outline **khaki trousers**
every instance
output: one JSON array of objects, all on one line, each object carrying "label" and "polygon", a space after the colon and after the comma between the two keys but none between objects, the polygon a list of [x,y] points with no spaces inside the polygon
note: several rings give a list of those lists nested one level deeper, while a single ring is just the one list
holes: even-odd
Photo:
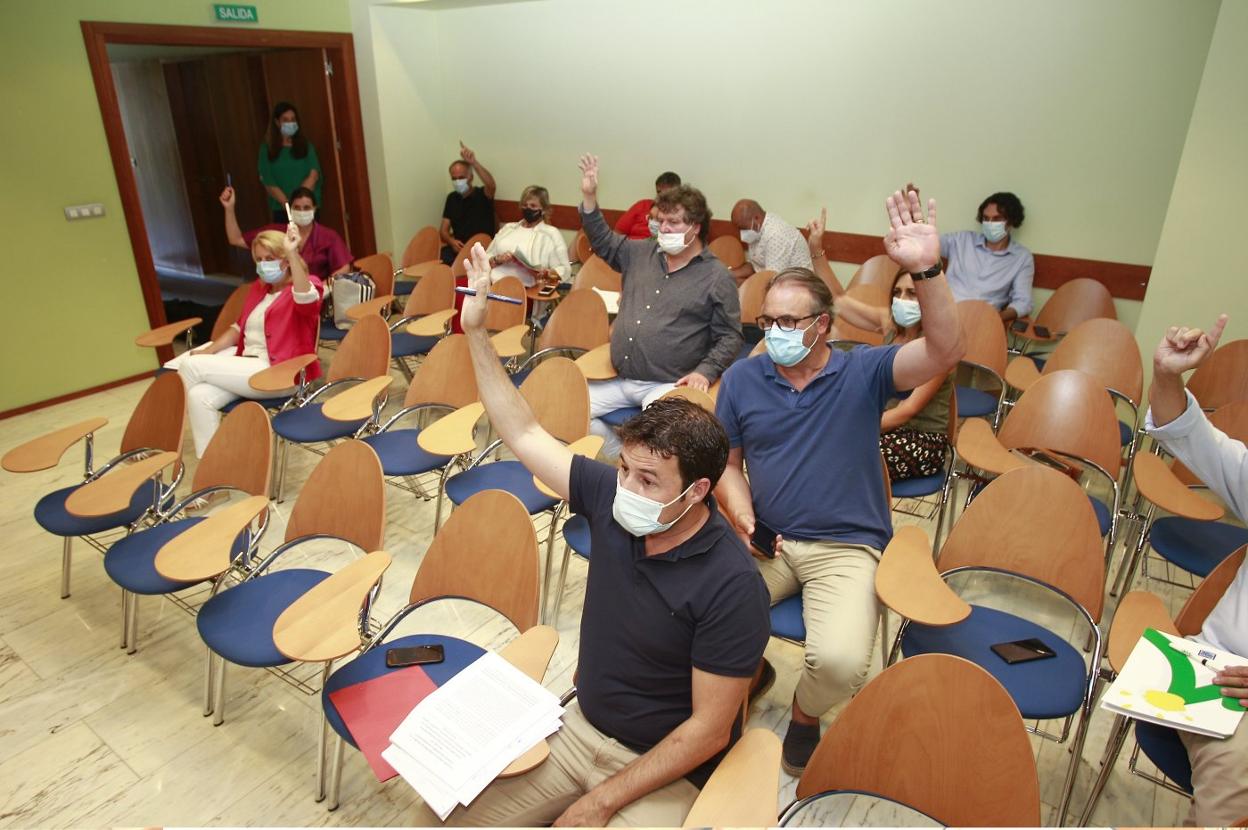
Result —
[{"label": "khaki trousers", "polygon": [[1189,826],[1227,826],[1248,816],[1248,730],[1248,717],[1242,719],[1235,733],[1227,739],[1216,739],[1184,731],[1178,733],[1187,750],[1192,769],[1192,780],[1195,796],[1185,823]]},{"label": "khaki trousers", "polygon": [[874,586],[874,577],[880,553],[867,546],[826,541],[802,542],[785,539],[775,560],[759,560],[760,571],[765,580],[773,604],[801,591],[806,635],[803,674],[798,682],[795,699],[802,712],[813,717],[820,717],[833,706],[855,694],[867,679],[880,613]]},{"label": "khaki trousers", "polygon": [[[529,827],[549,825],[579,798],[639,757],[637,753],[595,729],[583,716],[577,704],[573,702],[567,709],[561,729],[549,739],[550,754],[546,761],[531,771],[518,777],[494,780],[468,807],[457,807],[447,818],[445,826],[496,826]],[[653,827],[680,827],[700,790],[682,778],[631,803],[613,816],[608,826]],[[413,820],[413,826],[437,826],[441,823],[430,809],[421,803]]]}]

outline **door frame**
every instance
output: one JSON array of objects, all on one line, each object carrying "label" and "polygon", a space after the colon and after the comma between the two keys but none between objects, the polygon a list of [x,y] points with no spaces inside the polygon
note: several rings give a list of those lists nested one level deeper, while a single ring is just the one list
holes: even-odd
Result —
[{"label": "door frame", "polygon": [[[345,205],[354,217],[358,216],[365,250],[374,251],[376,247],[363,132],[353,38],[350,33],[144,24],[83,20],[81,27],[149,322],[153,329],[167,322],[136,183],[107,52],[107,44],[127,44],[261,48],[313,48],[326,50],[337,74],[341,71],[346,100],[341,103],[348,116],[345,123],[335,125],[343,147],[339,154],[350,158],[355,169],[366,173],[353,183]],[[161,360],[167,360],[172,354],[170,347],[161,347]]]}]

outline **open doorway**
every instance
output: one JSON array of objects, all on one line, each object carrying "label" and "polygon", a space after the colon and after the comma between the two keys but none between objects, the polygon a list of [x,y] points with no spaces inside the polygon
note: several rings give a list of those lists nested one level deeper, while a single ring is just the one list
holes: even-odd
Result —
[{"label": "open doorway", "polygon": [[356,257],[376,252],[351,36],[347,34],[82,22],[82,27],[149,319],[153,327],[184,316],[204,316],[207,327],[238,280],[252,274],[249,255],[228,243],[218,196],[227,183],[236,188],[238,221],[244,230],[271,222],[270,205],[258,172],[258,151],[266,139],[274,105],[285,100],[298,107],[300,128],[317,153],[321,178],[318,221],[340,233]]}]

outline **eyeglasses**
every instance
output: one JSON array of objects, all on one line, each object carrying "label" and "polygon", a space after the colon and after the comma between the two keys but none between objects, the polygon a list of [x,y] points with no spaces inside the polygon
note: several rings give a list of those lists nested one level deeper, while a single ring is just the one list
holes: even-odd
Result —
[{"label": "eyeglasses", "polygon": [[822,312],[815,313],[796,318],[787,315],[776,318],[768,316],[760,316],[756,318],[756,324],[761,330],[766,331],[770,329],[773,325],[777,326],[781,331],[792,331],[796,330],[802,321],[816,318],[821,316]]}]

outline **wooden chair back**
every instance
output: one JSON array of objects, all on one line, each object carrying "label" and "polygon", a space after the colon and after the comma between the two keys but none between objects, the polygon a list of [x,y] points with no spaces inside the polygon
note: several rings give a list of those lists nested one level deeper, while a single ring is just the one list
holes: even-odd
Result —
[{"label": "wooden chair back", "polygon": [[404,402],[404,407],[430,403],[444,404],[458,409],[478,400],[478,392],[466,336],[462,334],[451,334],[439,341],[425,358],[417,369],[409,385]]},{"label": "wooden chair back", "polygon": [[777,272],[769,270],[756,271],[739,286],[740,314],[740,323],[751,325],[755,324],[757,317],[761,315],[764,301],[770,282]]},{"label": "wooden chair back", "polygon": [[609,341],[609,316],[603,299],[593,290],[573,290],[556,306],[538,340],[539,349],[566,347],[589,350]]},{"label": "wooden chair back", "polygon": [[1194,371],[1187,382],[1187,387],[1205,409],[1217,409],[1229,403],[1248,399],[1248,338],[1224,343]]},{"label": "wooden chair back", "polygon": [[1143,366],[1138,344],[1132,331],[1115,319],[1095,318],[1076,324],[1059,343],[1046,362],[1043,373],[1073,369],[1089,375],[1106,387],[1126,396],[1137,407],[1142,401]]},{"label": "wooden chair back", "polygon": [[1207,617],[1229,588],[1244,563],[1248,544],[1236,550],[1214,568],[1189,597],[1174,621],[1179,634],[1184,637],[1199,634]]},{"label": "wooden chair back", "polygon": [[272,429],[268,413],[260,403],[249,401],[237,407],[225,417],[207,447],[193,477],[192,492],[214,486],[232,486],[252,495],[267,495],[270,489],[272,441]]},{"label": "wooden chair back", "polygon": [[451,308],[454,304],[454,291],[455,281],[450,266],[439,263],[431,268],[415,285],[404,307],[404,316],[411,317],[421,316]]},{"label": "wooden chair back", "polygon": [[230,327],[239,321],[246,298],[251,289],[251,283],[242,283],[227,298],[218,315],[211,332],[210,339],[216,341],[223,337]]},{"label": "wooden chair back", "polygon": [[601,258],[596,255],[592,254],[584,262],[573,281],[573,290],[596,288],[601,290],[618,292],[622,290],[622,278],[620,273],[614,270]]},{"label": "wooden chair back", "polygon": [[[1248,400],[1242,400],[1223,405],[1208,416],[1210,423],[1232,439],[1248,444]],[[1172,470],[1177,478],[1186,485],[1203,485],[1202,481],[1181,462],[1176,459],[1172,463]]]},{"label": "wooden chair back", "polygon": [[472,247],[479,242],[483,248],[488,249],[493,237],[483,233],[473,234],[465,243],[463,247],[456,255],[452,264],[452,270],[455,277],[462,277],[466,275],[466,269],[465,265],[466,259],[470,254]]},{"label": "wooden chair back", "polygon": [[1037,449],[1054,451],[1092,461],[1116,479],[1122,459],[1118,420],[1112,399],[1100,381],[1082,372],[1068,369],[1044,374],[1021,396],[1007,415],[998,432],[998,439],[1006,449]]},{"label": "wooden chair back", "polygon": [[538,581],[539,557],[534,527],[528,512],[515,496],[500,490],[486,490],[474,494],[456,509],[437,532],[420,565],[412,584],[408,603],[415,603],[438,597],[460,597],[480,602],[503,615],[522,632],[538,624]]},{"label": "wooden chair back", "polygon": [[527,299],[523,283],[516,277],[508,276],[494,283],[490,289],[491,293],[508,296],[520,300],[519,305],[498,301],[491,301],[487,303],[486,329],[490,331],[501,331],[524,323],[526,319]]},{"label": "wooden chair back", "polygon": [[385,488],[383,471],[376,453],[366,444],[357,440],[347,440],[333,447],[315,467],[300,492],[290,515],[285,536],[286,542],[306,536],[321,534],[347,540],[365,552],[382,549],[385,519]]},{"label": "wooden chair back", "polygon": [[889,305],[891,301],[893,283],[901,268],[886,255],[880,254],[872,257],[865,261],[854,274],[846,287],[846,291],[853,297],[870,305],[881,307]]},{"label": "wooden chair back", "polygon": [[401,266],[405,268],[409,266],[440,259],[441,242],[438,229],[432,226],[425,226],[416,232],[404,250],[401,261]]},{"label": "wooden chair back", "polygon": [[925,654],[901,660],[871,680],[846,706],[826,731],[796,787],[799,799],[830,791],[862,791],[882,796],[915,808],[949,826],[1038,826],[1040,819],[1039,783],[1031,747],[1020,713],[1003,686],[982,668],[962,658],[944,654]]},{"label": "wooden chair back", "polygon": [[988,303],[978,300],[964,300],[956,304],[965,347],[964,362],[989,369],[1003,377],[1007,361],[1007,342],[1004,328],[998,311]]},{"label": "wooden chair back", "polygon": [[585,436],[589,430],[589,401],[587,381],[573,361],[562,357],[555,357],[543,361],[537,365],[521,385],[520,390],[540,425],[552,435],[567,444]]},{"label": "wooden chair back", "polygon": [[1089,278],[1077,278],[1061,285],[1047,301],[1035,317],[1035,325],[1047,327],[1052,333],[1069,332],[1077,325],[1088,320],[1102,318],[1117,319],[1112,296],[1107,288],[1097,280]]},{"label": "wooden chair back", "polygon": [[835,318],[829,331],[829,339],[878,346],[883,344],[884,338],[882,333],[860,328],[839,317]]},{"label": "wooden chair back", "polygon": [[584,264],[593,254],[587,235],[583,229],[579,229],[576,234],[571,249],[573,261]]},{"label": "wooden chair back", "polygon": [[120,444],[120,452],[124,453],[143,448],[149,448],[181,454],[186,421],[186,402],[185,386],[177,373],[171,372],[157,377],[144,393],[129,419]]},{"label": "wooden chair back", "polygon": [[709,250],[727,269],[734,269],[744,264],[746,253],[745,248],[739,237],[732,235],[724,235],[714,238],[709,245]]},{"label": "wooden chair back", "polygon": [[1097,519],[1084,490],[1068,476],[1042,465],[1030,465],[1000,475],[979,493],[955,523],[936,561],[942,572],[961,567],[989,567],[1030,577],[1065,592],[1088,611],[1098,623],[1103,610],[1104,549]]},{"label": "wooden chair back", "polygon": [[394,290],[394,267],[390,256],[384,253],[377,253],[355,260],[354,267],[358,270],[368,274],[372,279],[375,285],[375,296],[392,295]]},{"label": "wooden chair back", "polygon": [[385,321],[379,315],[373,314],[364,317],[355,323],[341,342],[332,359],[326,376],[329,382],[352,377],[372,378],[387,374],[391,357],[391,336]]}]

